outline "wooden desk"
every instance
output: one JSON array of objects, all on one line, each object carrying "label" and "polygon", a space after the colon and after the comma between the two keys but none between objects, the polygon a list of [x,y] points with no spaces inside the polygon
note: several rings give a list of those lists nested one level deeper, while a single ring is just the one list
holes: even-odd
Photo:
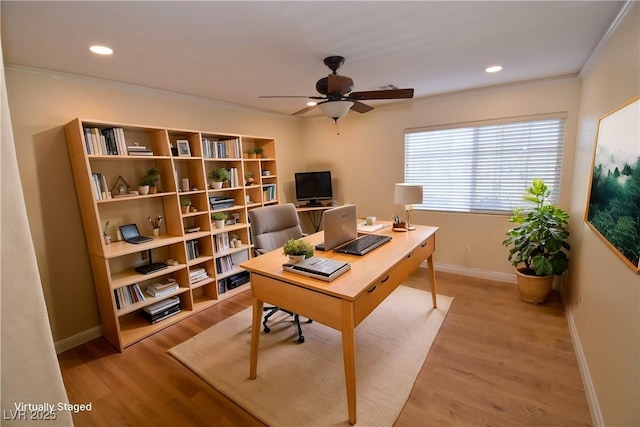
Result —
[{"label": "wooden desk", "polygon": [[[348,419],[351,425],[356,424],[355,328],[426,259],[429,266],[433,308],[436,308],[436,287],[432,256],[435,249],[435,234],[438,227],[418,226],[414,232],[394,232],[388,227],[375,234],[391,234],[392,241],[361,257],[331,252],[316,252],[317,256],[349,261],[352,269],[330,283],[283,271],[282,264],[288,260],[280,248],[242,263],[241,266],[251,272],[251,285],[253,293],[253,316],[250,358],[250,379],[256,378],[263,303],[267,302],[341,331],[348,407]],[[313,244],[323,241],[324,233],[316,233],[304,239]]]},{"label": "wooden desk", "polygon": [[313,226],[315,232],[320,231],[322,219],[322,213],[326,210],[333,208],[335,206],[306,206],[297,206],[296,209],[298,213],[306,212]]}]

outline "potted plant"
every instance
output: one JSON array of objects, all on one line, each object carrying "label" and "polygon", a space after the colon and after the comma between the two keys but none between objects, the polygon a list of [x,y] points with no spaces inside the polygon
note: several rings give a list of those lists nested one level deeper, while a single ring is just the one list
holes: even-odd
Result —
[{"label": "potted plant", "polygon": [[247,171],[245,175],[246,184],[244,185],[250,186],[248,185],[253,185],[254,181],[253,172],[251,171]]},{"label": "potted plant", "polygon": [[216,228],[220,229],[224,228],[225,222],[227,218],[227,214],[219,212],[213,212],[215,213],[211,213],[211,218],[214,222]]},{"label": "potted plant", "polygon": [[541,179],[534,179],[532,186],[527,189],[523,199],[535,203],[532,208],[519,208],[514,210],[509,222],[517,225],[506,233],[507,237],[503,242],[504,246],[510,247],[508,259],[516,269],[521,300],[532,303],[540,303],[546,301],[552,286],[555,275],[561,275],[568,267],[569,258],[567,254],[570,248],[567,240],[569,236],[568,223],[569,214],[547,201],[551,191]]},{"label": "potted plant", "polygon": [[153,194],[157,193],[157,187],[160,181],[160,174],[157,168],[151,167],[146,173],[143,178],[144,181],[148,183],[149,187],[149,193]]},{"label": "potted plant", "polygon": [[188,197],[181,197],[180,200],[181,207],[182,209],[182,213],[185,214],[189,213],[191,204],[191,199]]},{"label": "potted plant", "polygon": [[262,157],[263,149],[262,147],[255,147],[254,150],[253,150],[256,156],[254,157],[259,158],[261,158]]},{"label": "potted plant", "polygon": [[296,263],[304,259],[312,257],[314,253],[314,246],[304,240],[290,239],[284,244],[283,249],[284,254],[289,256],[289,261],[292,263]]},{"label": "potted plant", "polygon": [[224,182],[229,180],[229,173],[227,169],[223,168],[219,168],[211,171],[209,177],[212,181],[212,188],[221,188],[223,183]]},{"label": "potted plant", "polygon": [[145,195],[149,194],[149,192],[152,181],[147,175],[145,175],[139,180],[138,185],[138,190],[140,195]]}]

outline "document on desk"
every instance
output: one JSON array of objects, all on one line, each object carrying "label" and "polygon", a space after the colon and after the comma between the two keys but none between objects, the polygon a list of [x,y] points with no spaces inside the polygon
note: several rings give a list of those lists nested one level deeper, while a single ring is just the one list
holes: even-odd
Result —
[{"label": "document on desk", "polygon": [[349,262],[341,261],[314,256],[313,256],[295,264],[287,263],[283,264],[283,269],[287,271],[326,281],[331,281],[352,268]]},{"label": "document on desk", "polygon": [[367,233],[376,231],[386,227],[388,225],[383,223],[382,223],[367,225],[367,224],[363,222],[364,223],[358,223],[357,226],[357,231]]}]

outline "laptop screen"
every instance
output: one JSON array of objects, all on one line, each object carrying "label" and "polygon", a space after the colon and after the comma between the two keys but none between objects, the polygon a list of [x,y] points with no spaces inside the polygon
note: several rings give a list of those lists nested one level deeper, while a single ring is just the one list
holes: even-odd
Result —
[{"label": "laptop screen", "polygon": [[126,225],[120,226],[120,231],[124,240],[129,240],[140,235],[136,224],[128,224]]},{"label": "laptop screen", "polygon": [[357,238],[357,228],[356,205],[351,204],[330,209],[323,212],[324,234],[324,250],[328,251],[347,242]]}]

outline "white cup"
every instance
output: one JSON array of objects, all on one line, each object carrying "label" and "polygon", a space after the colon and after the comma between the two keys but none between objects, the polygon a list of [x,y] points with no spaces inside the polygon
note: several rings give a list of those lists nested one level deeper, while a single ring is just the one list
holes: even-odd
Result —
[{"label": "white cup", "polygon": [[365,220],[365,224],[368,225],[373,225],[375,223],[376,219],[376,217],[374,216],[367,216]]}]

